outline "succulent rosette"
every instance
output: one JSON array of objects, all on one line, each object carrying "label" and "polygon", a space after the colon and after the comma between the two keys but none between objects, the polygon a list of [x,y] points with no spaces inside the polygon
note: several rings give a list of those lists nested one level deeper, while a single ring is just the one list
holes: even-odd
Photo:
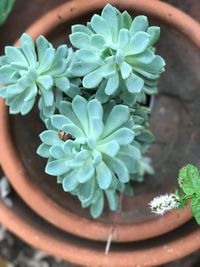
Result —
[{"label": "succulent rosette", "polygon": [[95,89],[95,95],[98,100],[103,103],[114,97],[120,97],[124,104],[131,106],[136,102],[142,102],[145,98],[145,94],[156,94],[158,79],[164,70],[165,62],[159,55],[155,55],[155,50],[153,46],[159,38],[161,28],[154,26],[149,27],[147,16],[138,16],[133,20],[126,11],[122,13],[114,7],[109,4],[107,4],[100,15],[94,15],[91,20],[86,26],[82,25],[76,25],[72,26],[72,33],[70,36],[70,40],[73,46],[77,48],[75,61],[71,68],[71,72],[74,76],[83,77],[83,87],[89,90],[93,93],[93,89]]},{"label": "succulent rosette", "polygon": [[111,210],[116,210],[118,207],[118,196],[117,191],[125,191],[130,188],[128,183],[132,177],[137,176],[142,166],[142,154],[137,144],[134,144],[135,132],[129,126],[134,126],[132,121],[130,125],[130,110],[127,106],[111,104],[103,106],[98,100],[94,99],[88,101],[80,96],[76,96],[71,102],[63,101],[60,106],[60,114],[52,115],[46,122],[47,130],[39,135],[43,143],[39,147],[37,153],[43,157],[48,158],[48,162],[46,166],[46,172],[51,175],[57,176],[57,181],[62,184],[64,191],[69,192],[78,197],[83,207],[90,207],[91,215],[96,218],[102,213],[104,205],[104,195],[106,195]]},{"label": "succulent rosette", "polygon": [[150,110],[147,106],[146,96],[157,93],[158,80],[165,67],[165,62],[161,56],[155,54],[154,46],[160,35],[160,27],[150,26],[146,16],[137,16],[133,20],[127,12],[121,12],[108,3],[102,11],[101,15],[94,15],[86,26],[80,24],[72,26],[72,33],[69,38],[76,51],[66,45],[61,45],[56,48],[41,35],[34,41],[27,33],[23,34],[19,41],[19,47],[5,46],[5,55],[0,57],[0,97],[4,98],[10,114],[27,114],[37,101],[41,119],[45,124],[47,129],[39,135],[42,142],[37,151],[39,155],[47,159],[45,170],[47,174],[57,177],[57,182],[61,184],[65,191],[77,197],[84,208],[90,208],[91,215],[95,218],[99,217],[103,211],[106,199],[112,212],[120,208],[119,197],[120,192],[126,195],[133,195],[133,181],[139,182],[143,180],[145,173],[154,174],[150,158],[143,156],[154,140],[154,136],[148,128],[148,118]]},{"label": "succulent rosette", "polygon": [[5,55],[1,57],[0,64],[0,82],[4,87],[0,89],[0,96],[6,99],[6,103],[9,107],[9,113],[14,114],[20,113],[23,115],[28,113],[32,108],[36,100],[38,93],[40,97],[39,102],[39,107],[42,118],[48,117],[54,113],[56,105],[62,98],[63,93],[70,97],[74,97],[76,94],[80,94],[80,88],[75,84],[70,83],[67,72],[73,53],[72,49],[67,47],[67,45],[62,45],[55,49],[43,36],[39,36],[36,41],[36,46],[32,38],[27,34],[23,34],[20,39],[20,48],[8,46],[5,49]]}]

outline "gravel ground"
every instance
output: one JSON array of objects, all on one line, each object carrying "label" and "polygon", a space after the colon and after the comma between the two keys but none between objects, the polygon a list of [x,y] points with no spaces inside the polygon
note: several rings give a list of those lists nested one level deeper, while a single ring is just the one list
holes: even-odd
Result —
[{"label": "gravel ground", "polygon": [[5,229],[5,227],[1,225],[0,228],[0,267],[78,267],[77,265],[73,265],[62,261],[49,256],[49,255],[41,251],[36,250],[32,248],[17,238]]},{"label": "gravel ground", "polygon": [[[36,250],[26,244],[8,231],[6,229],[3,225],[0,225],[0,267],[78,267],[78,266],[67,263],[55,258],[51,257],[47,254],[41,251]],[[12,198],[10,198],[10,193],[13,191],[7,179],[0,170],[0,197],[5,205],[12,207]]]}]

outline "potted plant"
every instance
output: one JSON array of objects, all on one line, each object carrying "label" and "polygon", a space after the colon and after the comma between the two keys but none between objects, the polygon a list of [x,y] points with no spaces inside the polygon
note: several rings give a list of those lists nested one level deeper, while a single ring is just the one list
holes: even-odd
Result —
[{"label": "potted plant", "polygon": [[[57,138],[59,138],[63,136],[63,138],[66,138],[65,133],[65,131],[63,131],[59,134],[61,135],[57,135]],[[37,188],[37,194],[34,195],[34,198],[38,200],[38,196],[41,196],[41,194],[39,190]],[[29,201],[31,197],[28,193],[25,193],[24,193],[24,197],[26,194],[27,200],[29,197]],[[54,215],[54,219],[51,215],[51,220],[54,224],[55,223],[55,219],[56,217]],[[15,166],[18,166],[20,170],[22,170],[21,165],[20,166],[18,162]],[[43,104],[41,104],[41,111],[44,112]],[[107,236],[109,232],[107,229],[107,233],[103,238],[104,240]],[[3,165],[5,168],[5,164],[9,164],[9,162],[5,163],[5,161],[4,161]],[[24,170],[22,173],[20,171],[19,176],[22,174],[25,174]],[[37,207],[37,211],[39,211],[41,208],[42,207]],[[65,226],[67,224],[66,219],[64,222]],[[79,81],[74,81],[75,85],[77,85],[76,83]],[[25,185],[20,184],[19,186],[21,187]],[[53,207],[56,208],[57,208],[57,205],[54,205]],[[78,233],[83,232],[78,230],[77,229]],[[33,199],[32,202],[31,206],[33,207]],[[41,204],[44,208],[44,203],[42,203]],[[77,218],[75,215],[74,219],[77,220]],[[87,234],[83,233],[81,234],[87,236],[85,235]],[[152,6],[151,5],[150,3],[148,7]],[[47,198],[45,199],[49,201],[50,200]],[[12,177],[14,173],[13,171],[12,175]],[[99,202],[97,203],[103,203],[101,202],[103,201]],[[62,213],[60,216],[61,216],[60,218],[62,217]],[[140,8],[142,7],[139,4]],[[136,3],[137,9],[138,7]],[[73,136],[69,138],[73,138]],[[38,202],[39,204],[39,201],[35,201]],[[35,33],[34,30],[33,33]],[[35,190],[31,191],[34,192],[34,191]],[[60,211],[60,209],[57,210]],[[41,210],[40,213],[42,213]],[[99,223],[95,224],[98,225],[98,224]],[[26,38],[25,36],[24,39]],[[44,115],[43,113],[42,116]],[[133,229],[135,226],[134,224],[134,226]],[[72,229],[71,231],[73,232]],[[135,232],[134,235],[135,237]],[[160,5],[159,3],[158,5]],[[63,141],[62,139],[61,141]],[[51,202],[47,202],[49,203]],[[51,209],[52,207],[51,205]],[[76,231],[75,233],[77,233]],[[57,22],[58,24],[58,21]],[[2,161],[3,163],[3,160]],[[16,173],[15,174],[16,176]],[[73,216],[72,217],[73,219]],[[58,224],[59,226],[59,223]]]},{"label": "potted plant", "polygon": [[4,86],[0,91],[1,97],[5,98],[11,114],[20,114],[25,115],[31,111],[39,94],[38,107],[40,111],[40,116],[47,128],[40,136],[42,142],[37,152],[40,156],[49,158],[45,171],[51,175],[57,176],[57,181],[62,184],[64,190],[78,197],[83,207],[90,207],[91,216],[95,218],[101,215],[104,205],[104,194],[107,198],[110,209],[116,211],[119,207],[119,191],[128,194],[132,194],[131,180],[139,180],[143,179],[145,171],[153,172],[152,168],[142,155],[148,148],[154,138],[151,132],[147,129],[148,109],[144,106],[148,95],[156,94],[158,78],[164,70],[165,62],[161,57],[155,54],[153,46],[159,37],[160,31],[158,27],[149,27],[147,18],[143,16],[136,17],[133,21],[127,12],[121,13],[108,3],[100,15],[94,15],[88,25],[74,25],[70,37],[71,44],[77,48],[76,52],[64,45],[59,46],[56,50],[43,36],[38,37],[35,46],[30,36],[24,33],[20,39],[20,48],[6,46],[5,51],[5,56],[1,56],[0,81]]}]

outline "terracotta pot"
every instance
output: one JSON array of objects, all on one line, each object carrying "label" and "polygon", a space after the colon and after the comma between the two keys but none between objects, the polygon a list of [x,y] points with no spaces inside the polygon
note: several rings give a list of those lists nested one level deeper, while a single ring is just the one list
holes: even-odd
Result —
[{"label": "terracotta pot", "polygon": [[[200,25],[187,15],[165,3],[154,0],[149,1],[125,0],[123,2],[109,1],[122,9],[148,15],[159,24],[165,23],[169,26],[163,26],[163,36],[158,47],[161,53],[169,62],[168,75],[164,76],[160,84],[161,93],[156,99],[156,108],[152,111],[151,123],[153,132],[157,134],[157,143],[153,145],[151,153],[156,162],[155,166],[156,174],[153,178],[147,177],[142,185],[135,185],[136,197],[124,200],[123,210],[113,237],[116,242],[125,242],[146,239],[166,233],[180,226],[191,218],[189,207],[182,211],[177,211],[167,214],[163,217],[156,217],[151,214],[148,208],[148,202],[154,196],[167,191],[171,191],[175,186],[178,169],[186,162],[191,161],[197,164],[198,154],[199,134],[197,134],[199,126],[194,114],[198,114],[197,110],[199,105],[195,86],[199,83],[197,69],[199,62],[198,53],[194,46],[200,47]],[[16,191],[31,208],[43,218],[57,227],[72,234],[91,239],[106,241],[113,225],[113,214],[107,211],[103,215],[99,220],[91,220],[88,211],[80,208],[80,204],[73,198],[67,194],[56,184],[55,179],[44,174],[44,161],[35,154],[36,149],[39,143],[38,134],[42,129],[42,124],[38,121],[36,112],[32,112],[29,116],[23,117],[18,116],[8,118],[8,113],[3,101],[0,101],[0,141],[1,147],[0,160],[3,169]],[[106,0],[97,1],[75,0],[66,3],[50,12],[31,26],[27,31],[35,39],[39,34],[48,35],[49,39],[57,43],[66,38],[66,31],[70,31],[69,25],[85,21],[89,13],[99,10],[106,4]],[[193,88],[188,88],[189,82],[193,82]],[[193,71],[188,63],[192,62]],[[190,75],[183,75],[187,70]],[[180,64],[176,64],[178,59]]]},{"label": "terracotta pot", "polygon": [[136,242],[125,244],[112,244],[111,250],[108,255],[104,255],[105,244],[101,242],[88,241],[63,232],[52,226],[43,220],[34,213],[13,193],[12,198],[14,205],[12,209],[9,209],[0,202],[0,223],[4,224],[9,230],[31,245],[48,253],[59,258],[66,260],[73,263],[85,266],[102,267],[132,267],[155,266],[181,258],[200,248],[200,230],[196,223],[192,221],[179,229],[163,236],[145,241]]},{"label": "terracotta pot", "polygon": [[199,0],[192,0],[194,1],[186,0],[182,1],[176,0],[166,0],[164,1],[180,9],[188,14],[198,21],[200,21],[200,16],[199,12],[198,12],[200,8],[200,4]]}]

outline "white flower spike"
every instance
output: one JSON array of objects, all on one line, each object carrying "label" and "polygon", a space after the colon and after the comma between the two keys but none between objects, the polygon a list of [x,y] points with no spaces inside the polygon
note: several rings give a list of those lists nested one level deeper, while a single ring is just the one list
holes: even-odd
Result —
[{"label": "white flower spike", "polygon": [[178,197],[173,193],[169,194],[167,194],[156,197],[149,203],[152,213],[155,213],[159,215],[163,215],[167,212],[174,209],[179,207],[179,202],[180,202]]}]

